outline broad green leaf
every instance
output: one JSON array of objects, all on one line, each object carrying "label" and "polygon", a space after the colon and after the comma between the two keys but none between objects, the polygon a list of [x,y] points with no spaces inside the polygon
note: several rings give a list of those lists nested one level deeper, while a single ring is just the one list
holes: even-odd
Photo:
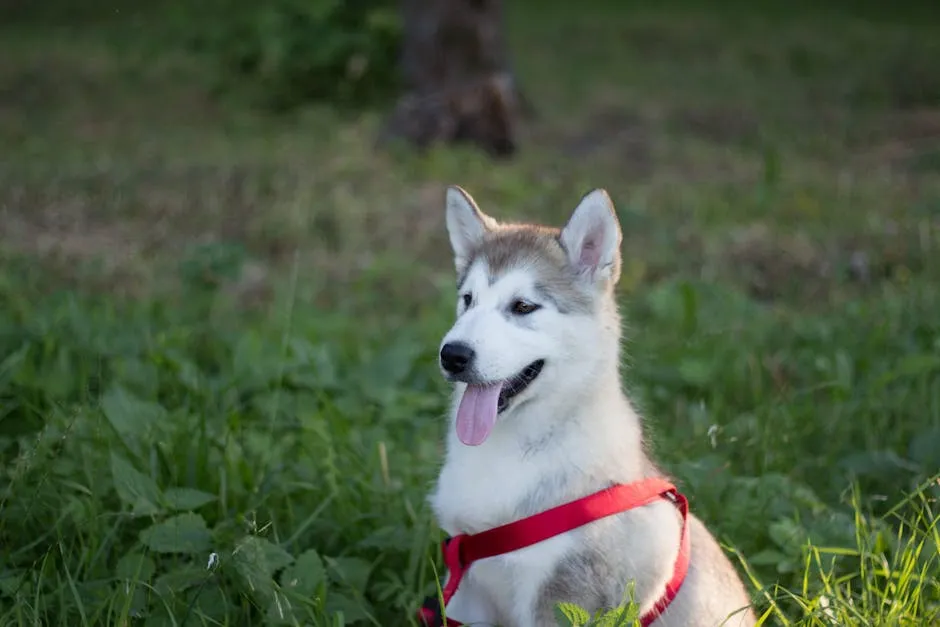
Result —
[{"label": "broad green leaf", "polygon": [[59,398],[67,396],[75,384],[74,368],[68,350],[59,347],[53,358],[46,360],[40,374],[40,378],[44,392],[52,397]]},{"label": "broad green leaf", "polygon": [[298,362],[303,367],[287,375],[289,379],[298,385],[316,390],[333,389],[339,384],[339,377],[333,355],[327,346],[314,344],[303,338],[295,338],[290,339],[290,348]]},{"label": "broad green leaf", "polygon": [[313,548],[301,554],[291,566],[285,569],[280,578],[282,588],[290,589],[305,597],[313,597],[320,585],[326,578],[326,572],[323,562],[318,554]]},{"label": "broad green leaf", "polygon": [[204,569],[194,565],[187,565],[159,576],[154,585],[155,591],[160,595],[166,597],[172,594],[179,594],[190,588],[198,585],[205,581],[211,574]]},{"label": "broad green leaf", "polygon": [[179,510],[193,510],[198,508],[217,499],[215,495],[195,489],[182,487],[173,487],[167,489],[164,493],[164,501],[170,509]]},{"label": "broad green leaf", "polygon": [[293,599],[282,590],[273,589],[266,613],[265,620],[267,625],[298,625],[307,624],[304,620],[306,607],[301,603],[297,601],[295,596]]},{"label": "broad green leaf", "polygon": [[638,621],[639,615],[639,607],[634,603],[629,603],[625,605],[605,612],[598,612],[591,623],[592,627],[641,627]]},{"label": "broad green leaf", "polygon": [[335,581],[346,584],[354,590],[361,592],[365,590],[372,568],[372,564],[364,559],[353,557],[344,557],[334,558],[326,557],[326,561],[329,566],[332,577]]},{"label": "broad green leaf", "polygon": [[236,345],[232,361],[232,372],[237,379],[247,384],[259,384],[268,381],[281,371],[284,359],[280,348],[272,345],[258,332],[248,332],[241,337]]},{"label": "broad green leaf", "polygon": [[935,472],[940,466],[940,427],[932,427],[924,430],[916,436],[911,439],[909,447],[908,456],[928,472]]},{"label": "broad green leaf", "polygon": [[788,559],[784,554],[777,550],[773,549],[766,549],[749,556],[747,561],[752,565],[760,566],[767,565],[776,565]]},{"label": "broad green leaf", "polygon": [[141,400],[122,387],[113,387],[101,398],[101,408],[108,421],[123,439],[130,445],[136,444],[147,439],[157,425],[166,418],[166,410],[158,404]]},{"label": "broad green leaf", "polygon": [[680,377],[687,383],[694,386],[705,387],[712,381],[716,363],[690,357],[680,361],[678,367]]},{"label": "broad green leaf", "polygon": [[920,354],[909,355],[902,358],[894,365],[890,372],[879,381],[882,387],[898,379],[911,378],[928,375],[936,371],[940,370],[940,355],[918,353]]},{"label": "broad green leaf", "polygon": [[134,582],[118,585],[114,591],[117,594],[110,599],[117,603],[122,614],[126,611],[128,617],[137,618],[143,618],[147,613],[151,591],[145,586]]},{"label": "broad green leaf", "polygon": [[855,475],[887,478],[903,476],[908,473],[915,473],[920,470],[917,464],[903,458],[892,450],[859,450],[844,457],[841,461],[841,465]]},{"label": "broad green leaf", "polygon": [[233,552],[233,558],[237,572],[241,575],[253,590],[258,589],[265,593],[269,593],[272,589],[272,582],[275,572],[293,562],[293,557],[282,548],[261,537],[255,536],[247,536],[238,544]]},{"label": "broad green leaf", "polygon": [[160,553],[197,553],[207,551],[211,548],[211,535],[202,516],[192,513],[183,513],[151,526],[141,532],[140,539],[151,550]]},{"label": "broad green leaf", "polygon": [[131,553],[121,558],[116,567],[115,574],[117,578],[135,581],[149,581],[155,572],[156,568],[154,561],[146,555],[135,553]]},{"label": "broad green leaf", "polygon": [[658,284],[650,290],[646,295],[646,302],[652,312],[656,317],[666,321],[670,321],[681,322],[681,317],[684,312],[681,291],[681,284],[676,282],[666,281]]},{"label": "broad green leaf", "polygon": [[158,394],[160,382],[159,371],[156,365],[150,361],[145,361],[135,357],[121,357],[113,361],[111,366],[114,370],[114,379],[133,389],[145,397],[154,397]]},{"label": "broad green leaf", "polygon": [[140,472],[128,461],[113,452],[111,458],[111,465],[112,477],[116,491],[121,501],[130,506],[136,515],[153,515],[161,512],[161,494],[159,488],[152,478]]},{"label": "broad green leaf", "polygon": [[222,587],[213,582],[200,590],[195,606],[194,615],[199,615],[202,619],[195,624],[201,625],[219,625],[232,624],[233,604],[232,599],[224,593]]},{"label": "broad green leaf", "polygon": [[26,358],[29,353],[31,345],[26,341],[18,349],[4,357],[0,364],[0,386],[6,386],[9,380],[14,379],[17,372],[26,362]]},{"label": "broad green leaf", "polygon": [[771,523],[768,527],[768,532],[772,541],[786,553],[791,554],[799,554],[803,542],[806,535],[805,530],[797,523],[790,519],[783,518]]},{"label": "broad green leaf", "polygon": [[344,624],[351,624],[357,621],[369,620],[371,617],[372,609],[369,603],[364,599],[360,598],[354,599],[341,593],[332,591],[326,600],[325,609],[329,615],[333,616],[337,613],[342,613],[344,620]]},{"label": "broad green leaf", "polygon": [[582,627],[590,621],[591,616],[586,610],[574,604],[562,602],[555,605],[555,617],[559,625],[566,627]]},{"label": "broad green leaf", "polygon": [[23,582],[23,574],[21,571],[9,570],[4,572],[0,572],[0,597],[6,596],[9,597],[13,597],[20,588]]}]

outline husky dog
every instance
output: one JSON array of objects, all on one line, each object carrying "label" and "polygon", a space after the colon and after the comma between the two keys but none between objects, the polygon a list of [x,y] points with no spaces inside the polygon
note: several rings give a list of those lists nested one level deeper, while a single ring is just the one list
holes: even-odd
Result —
[{"label": "husky dog", "polygon": [[[614,293],[621,269],[621,230],[610,197],[599,188],[584,197],[562,229],[533,225],[500,223],[482,212],[464,189],[449,187],[446,194],[446,224],[457,270],[457,320],[440,345],[440,365],[445,377],[455,384],[443,467],[429,501],[441,527],[450,535],[474,534],[545,511],[610,486],[664,475],[645,454],[640,419],[622,389],[619,369],[621,324]],[[649,611],[663,594],[679,552],[682,518],[671,502],[659,501],[593,522],[525,548],[474,562],[445,610],[448,618],[467,624],[524,627],[555,625],[554,608],[558,602],[574,603],[591,612],[623,604],[633,583],[633,598],[642,613]],[[692,559],[678,594],[654,623],[654,627],[751,626],[756,622],[747,593],[732,565],[702,521],[688,515]]]}]

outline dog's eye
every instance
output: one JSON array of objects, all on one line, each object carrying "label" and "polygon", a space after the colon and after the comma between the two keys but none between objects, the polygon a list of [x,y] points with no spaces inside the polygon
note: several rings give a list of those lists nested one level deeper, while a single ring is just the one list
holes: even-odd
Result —
[{"label": "dog's eye", "polygon": [[511,308],[512,313],[516,315],[527,315],[539,309],[540,305],[528,302],[520,299],[513,302]]},{"label": "dog's eye", "polygon": [[469,307],[471,305],[472,301],[472,295],[469,293],[467,293],[462,296],[462,300],[465,307]]}]

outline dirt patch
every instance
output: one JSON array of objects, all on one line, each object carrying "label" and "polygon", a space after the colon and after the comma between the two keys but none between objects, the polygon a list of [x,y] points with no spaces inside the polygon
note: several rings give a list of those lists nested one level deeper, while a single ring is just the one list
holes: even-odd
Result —
[{"label": "dirt patch", "polygon": [[903,280],[912,275],[933,272],[937,245],[937,237],[940,232],[940,222],[932,223],[925,219],[919,223],[887,221],[883,226],[883,233],[866,233],[840,238],[837,245],[843,253],[842,274],[851,281],[864,284],[874,283],[883,280]]},{"label": "dirt patch", "polygon": [[140,232],[125,225],[116,225],[75,228],[61,225],[38,224],[3,211],[0,215],[3,225],[0,231],[0,247],[4,258],[24,257],[41,267],[45,284],[75,285],[79,283],[91,290],[134,296],[142,294],[140,288],[147,273],[146,264],[145,243],[140,240]]},{"label": "dirt patch", "polygon": [[728,272],[742,282],[750,295],[759,300],[772,301],[798,290],[802,298],[813,300],[825,294],[832,275],[832,263],[809,238],[802,234],[776,232],[766,224],[756,224],[731,231],[722,245],[725,252],[722,258]]},{"label": "dirt patch", "polygon": [[649,178],[653,174],[654,162],[651,121],[639,113],[622,106],[608,105],[597,108],[584,116],[585,123],[575,132],[570,133],[562,139],[562,152],[574,159],[580,159],[596,153],[614,151],[618,161],[622,166],[623,175],[629,180],[635,181]]},{"label": "dirt patch", "polygon": [[102,50],[100,46],[55,44],[43,50],[27,49],[0,61],[0,138],[27,139],[32,134],[57,137],[59,141],[73,138],[90,142],[111,138],[121,139],[142,129],[172,127],[178,129],[191,125],[215,123],[220,113],[219,105],[211,95],[205,81],[190,80],[200,70],[198,65],[179,55],[168,54],[161,62],[138,68],[139,61],[117,57],[112,51]]},{"label": "dirt patch", "polygon": [[[96,215],[87,198],[63,196],[47,199],[44,204],[18,205],[19,210],[32,206],[32,211],[13,211],[8,206],[0,212],[0,248],[6,256],[25,257],[40,265],[51,284],[80,285],[91,291],[137,297],[178,285],[186,273],[183,267],[201,246],[219,246],[228,241],[224,228],[194,230],[186,229],[182,223],[172,224],[146,215],[114,216]],[[230,275],[213,282],[246,306],[255,306],[268,301],[273,293],[267,264],[260,260],[246,259]],[[30,196],[19,189],[18,201],[29,200]]]},{"label": "dirt patch", "polygon": [[[667,18],[655,18],[638,21],[619,28],[620,39],[634,52],[636,59],[650,60],[701,59],[713,55],[721,48],[721,38],[717,23],[704,14],[689,9],[681,18],[671,15]],[[583,36],[589,41],[597,35],[586,31]]]},{"label": "dirt patch", "polygon": [[[35,259],[62,282],[135,295],[158,285],[171,287],[180,280],[204,280],[202,269],[212,273],[214,252],[240,248],[235,265],[223,260],[225,276],[208,279],[247,306],[265,304],[271,296],[272,274],[298,263],[303,281],[338,294],[378,273],[386,276],[407,250],[400,276],[410,278],[400,286],[378,281],[376,289],[423,291],[413,283],[438,291],[429,278],[450,264],[442,213],[444,186],[436,182],[403,187],[392,172],[365,172],[363,180],[311,178],[312,167],[307,163],[286,164],[197,165],[193,166],[139,165],[49,180],[14,181],[0,173],[0,248]],[[415,270],[413,259],[438,260]]]},{"label": "dirt patch", "polygon": [[884,164],[892,168],[912,173],[919,173],[940,170],[936,163],[940,160],[940,107],[936,108],[926,108],[903,112],[891,112],[877,115],[870,119],[860,122],[848,138],[849,146],[853,154],[852,159],[853,164]]},{"label": "dirt patch", "polygon": [[936,62],[940,55],[940,45],[935,44],[916,48],[912,46],[903,46],[890,52],[878,66],[865,73],[858,83],[849,93],[849,101],[859,104],[872,104],[885,106],[900,110],[913,110],[928,107],[940,107],[940,65]]},{"label": "dirt patch", "polygon": [[808,303],[821,301],[839,294],[868,289],[884,281],[904,281],[913,276],[933,273],[940,223],[901,221],[889,221],[882,224],[881,230],[831,233],[829,237],[810,237],[804,232],[778,231],[762,223],[733,230],[719,242],[719,254],[724,274],[741,283],[754,298],[765,301],[785,299]]},{"label": "dirt patch", "polygon": [[119,222],[135,221],[145,225],[144,240],[159,241],[184,231],[197,235],[206,231],[219,232],[224,238],[244,236],[246,224],[272,197],[290,192],[297,182],[276,168],[238,165],[174,167],[156,164],[139,164],[38,180],[14,181],[0,175],[0,201],[7,210],[39,228],[85,230]]},{"label": "dirt patch", "polygon": [[74,279],[96,276],[116,289],[133,292],[157,260],[176,261],[193,245],[201,242],[244,239],[254,214],[263,205],[270,173],[258,168],[214,167],[169,168],[139,167],[21,181],[0,170],[0,245],[14,253],[32,256],[53,270],[55,274]]},{"label": "dirt patch", "polygon": [[147,249],[147,242],[140,237],[141,233],[127,225],[116,224],[105,226],[99,225],[55,224],[50,220],[32,222],[4,212],[3,217],[3,239],[6,246],[19,252],[37,255],[42,258],[58,259],[67,264],[81,263],[98,260],[105,264],[105,270],[109,273],[132,264]]},{"label": "dirt patch", "polygon": [[730,108],[684,108],[673,111],[669,118],[668,125],[674,132],[682,133],[720,145],[737,145],[756,142],[759,137],[760,129],[759,119],[748,111]]},{"label": "dirt patch", "polygon": [[52,104],[61,103],[64,97],[83,97],[89,94],[93,97],[97,84],[93,77],[81,72],[76,72],[74,68],[56,67],[51,64],[38,64],[17,68],[5,68],[0,73],[0,111],[16,111],[26,112],[48,107]]}]

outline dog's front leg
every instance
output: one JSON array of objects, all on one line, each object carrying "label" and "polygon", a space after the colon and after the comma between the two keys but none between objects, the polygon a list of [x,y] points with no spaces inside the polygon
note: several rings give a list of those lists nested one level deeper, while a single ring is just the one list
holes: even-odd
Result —
[{"label": "dog's front leg", "polygon": [[472,576],[465,576],[461,582],[456,592],[448,604],[446,610],[447,617],[468,626],[479,627],[495,627],[497,623],[496,613],[484,592]]},{"label": "dog's front leg", "polygon": [[555,615],[555,604],[544,599],[540,599],[535,603],[528,605],[529,612],[519,612],[514,623],[518,627],[554,627],[558,624]]}]

